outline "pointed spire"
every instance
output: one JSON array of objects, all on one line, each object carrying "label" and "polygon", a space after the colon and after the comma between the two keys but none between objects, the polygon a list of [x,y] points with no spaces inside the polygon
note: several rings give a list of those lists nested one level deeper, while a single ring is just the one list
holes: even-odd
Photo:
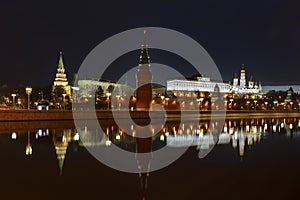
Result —
[{"label": "pointed spire", "polygon": [[253,78],[251,74],[249,81],[249,82],[253,82]]},{"label": "pointed spire", "polygon": [[68,145],[66,144],[62,145],[61,143],[57,143],[56,145],[55,143],[55,148],[58,162],[59,168],[59,175],[62,176],[63,174],[63,170],[64,162],[65,158]]},{"label": "pointed spire", "polygon": [[236,78],[237,80],[238,76],[237,73],[235,73],[234,78]]},{"label": "pointed spire", "polygon": [[142,45],[142,49],[141,51],[139,63],[140,65],[143,64],[150,64],[148,51],[146,41],[146,35],[147,31],[145,29],[144,31],[144,40]]},{"label": "pointed spire", "polygon": [[60,55],[59,60],[58,67],[57,71],[62,71],[64,74],[64,69],[65,71],[64,67],[62,55],[62,51],[60,51]]},{"label": "pointed spire", "polygon": [[64,157],[61,158],[60,157],[58,161],[59,163],[60,176],[62,176],[63,172],[62,174],[63,171],[64,159]]}]

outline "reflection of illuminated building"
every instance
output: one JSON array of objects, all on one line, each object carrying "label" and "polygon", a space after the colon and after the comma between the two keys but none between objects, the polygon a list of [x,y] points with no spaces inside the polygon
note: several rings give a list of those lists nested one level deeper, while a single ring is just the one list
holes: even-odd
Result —
[{"label": "reflection of illuminated building", "polygon": [[[180,135],[170,135],[166,136],[167,146],[172,147],[182,147],[193,146],[197,146],[201,140],[199,136],[195,135],[189,135],[184,134]],[[204,139],[207,136],[203,136],[202,139],[202,141],[208,142],[208,140]]]},{"label": "reflection of illuminated building", "polygon": [[[136,158],[139,171],[139,174],[142,192],[142,198],[146,200],[146,190],[148,186],[148,180],[152,155],[152,136],[145,138],[136,138]],[[136,132],[141,132],[142,130],[145,135],[151,135],[151,130],[149,129],[145,129],[138,127],[137,128]]]},{"label": "reflection of illuminated building", "polygon": [[81,139],[79,145],[82,146],[88,147],[101,146],[110,146],[111,142],[108,137],[104,136],[105,135],[100,134],[96,131],[97,132],[93,131],[87,129],[89,128],[85,126],[84,130],[78,130],[79,134],[79,138]]},{"label": "reflection of illuminated building", "polygon": [[240,133],[238,136],[239,140],[238,143],[239,141],[239,154],[240,156],[244,156],[245,144],[245,140],[244,133]]},{"label": "reflection of illuminated building", "polygon": [[230,138],[229,134],[225,133],[220,133],[219,136],[218,144],[228,144],[230,142]]},{"label": "reflection of illuminated building", "polygon": [[53,134],[53,140],[57,157],[58,163],[59,164],[60,176],[62,176],[64,162],[68,146],[68,144],[71,140],[71,129],[66,129],[62,130],[56,130]]},{"label": "reflection of illuminated building", "polygon": [[27,136],[27,143],[25,153],[27,155],[32,155],[32,145],[30,143],[30,131],[28,131]]}]

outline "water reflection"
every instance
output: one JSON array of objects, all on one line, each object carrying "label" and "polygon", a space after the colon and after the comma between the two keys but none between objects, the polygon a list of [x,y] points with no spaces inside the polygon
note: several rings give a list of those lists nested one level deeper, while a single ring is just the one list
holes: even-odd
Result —
[{"label": "water reflection", "polygon": [[[26,135],[25,155],[30,155],[34,154],[32,141],[37,142],[41,141],[45,138],[51,138],[55,148],[61,172],[64,161],[66,155],[66,151],[70,142],[76,142],[76,144],[82,147],[105,146],[109,148],[113,143],[126,151],[135,152],[150,152],[155,151],[165,146],[176,148],[186,147],[187,146],[194,147],[199,151],[205,150],[215,145],[230,145],[235,149],[239,149],[239,156],[245,156],[245,148],[249,148],[254,145],[260,144],[262,138],[269,134],[285,134],[288,139],[292,139],[300,135],[300,118],[274,118],[272,119],[229,119],[225,121],[221,131],[215,130],[216,124],[209,127],[210,121],[191,122],[180,124],[176,122],[167,122],[162,128],[153,126],[152,130],[149,131],[156,134],[151,138],[146,138],[146,140],[137,139],[131,136],[138,131],[133,125],[131,128],[132,133],[128,134],[123,130],[119,128],[113,122],[106,122],[102,129],[105,130],[106,137],[102,136],[97,129],[91,129],[86,125],[83,130],[69,129],[38,129],[34,131],[14,131],[10,134],[11,140],[18,140],[21,134]],[[217,134],[217,141],[214,140]]]},{"label": "water reflection", "polygon": [[[136,164],[140,172],[138,176],[140,180],[141,192],[142,197],[146,199],[148,186],[152,184],[149,181],[149,170],[151,167],[152,152],[157,150],[165,146],[172,148],[180,148],[188,146],[194,149],[199,153],[213,147],[223,146],[227,145],[240,157],[244,157],[254,152],[246,151],[256,145],[264,145],[263,141],[274,135],[283,135],[290,140],[300,136],[300,118],[275,118],[271,119],[226,119],[220,130],[217,129],[218,125],[217,122],[209,128],[210,121],[191,121],[180,125],[178,122],[174,121],[167,122],[163,127],[157,127],[153,126],[149,132],[156,133],[152,138],[147,138],[137,139],[132,136],[134,132],[140,131],[132,125],[130,134],[119,128],[113,121],[106,121],[101,124],[102,130],[106,133],[104,138],[100,133],[101,131],[88,125],[81,130],[77,130],[73,128],[64,129],[64,128],[39,129],[24,131],[11,131],[7,136],[8,141],[15,145],[19,140],[23,145],[23,152],[19,153],[33,158],[39,149],[34,146],[40,143],[52,144],[54,151],[57,161],[57,165],[52,167],[58,169],[58,175],[62,176],[64,165],[67,161],[68,154],[73,153],[67,150],[71,143],[75,151],[80,151],[85,147],[102,147],[109,148],[114,144],[127,151],[136,153]],[[140,153],[150,153],[142,157]],[[1,140],[3,140],[5,135],[2,135]]]}]

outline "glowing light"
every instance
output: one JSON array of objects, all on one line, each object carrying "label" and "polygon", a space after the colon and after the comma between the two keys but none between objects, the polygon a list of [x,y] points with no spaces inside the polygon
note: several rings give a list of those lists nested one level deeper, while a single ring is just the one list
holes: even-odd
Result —
[{"label": "glowing light", "polygon": [[264,124],[264,131],[266,131],[268,127],[268,125],[266,124]]},{"label": "glowing light", "polygon": [[249,125],[246,125],[246,132],[250,132],[250,128]]},{"label": "glowing light", "polygon": [[39,129],[38,132],[38,136],[42,137],[40,136],[44,135],[42,133],[42,129]]},{"label": "glowing light", "polygon": [[116,137],[117,140],[120,140],[121,138],[119,134],[117,134]]},{"label": "glowing light", "polygon": [[67,139],[64,135],[62,138],[62,142],[65,143],[67,142]]},{"label": "glowing light", "polygon": [[227,133],[228,130],[226,125],[224,128],[224,133]]},{"label": "glowing light", "polygon": [[78,132],[76,133],[75,134],[73,138],[75,141],[79,141],[80,137]]},{"label": "glowing light", "polygon": [[105,144],[107,145],[105,146],[111,146],[111,141],[109,140],[107,140]]},{"label": "glowing light", "polygon": [[290,124],[289,127],[291,129],[293,129],[293,124]]},{"label": "glowing light", "polygon": [[163,134],[160,136],[160,140],[163,141],[164,141],[165,137]]},{"label": "glowing light", "polygon": [[30,145],[26,145],[26,153],[25,151],[26,155],[32,155],[32,146]]},{"label": "glowing light", "polygon": [[15,140],[16,138],[17,140],[17,136],[16,132],[13,132],[11,136],[11,139]]}]

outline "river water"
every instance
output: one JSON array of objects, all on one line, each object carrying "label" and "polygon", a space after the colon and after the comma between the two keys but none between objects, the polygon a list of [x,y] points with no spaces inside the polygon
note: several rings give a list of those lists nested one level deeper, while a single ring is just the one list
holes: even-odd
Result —
[{"label": "river water", "polygon": [[[159,200],[164,199],[266,199],[296,199],[300,190],[300,118],[259,118],[257,119],[226,119],[223,125],[217,130],[210,126],[208,121],[189,121],[182,124],[176,121],[167,121],[164,126],[153,127],[153,136],[149,143],[138,144],[137,140],[127,131],[121,129],[112,121],[101,120],[101,130],[87,124],[81,129],[76,128],[71,121],[29,123],[21,123],[13,122],[2,124],[0,139],[0,167],[1,195],[7,199],[124,199],[128,200],[141,199]],[[163,148],[187,149],[183,155],[169,165],[162,169],[147,173],[133,173],[121,172],[111,168],[99,161],[86,149],[89,148],[110,149],[113,145],[132,153],[148,150],[156,151]],[[130,127],[133,133],[135,128]],[[204,156],[203,152],[209,153]],[[150,146],[145,148],[145,144]]]}]

